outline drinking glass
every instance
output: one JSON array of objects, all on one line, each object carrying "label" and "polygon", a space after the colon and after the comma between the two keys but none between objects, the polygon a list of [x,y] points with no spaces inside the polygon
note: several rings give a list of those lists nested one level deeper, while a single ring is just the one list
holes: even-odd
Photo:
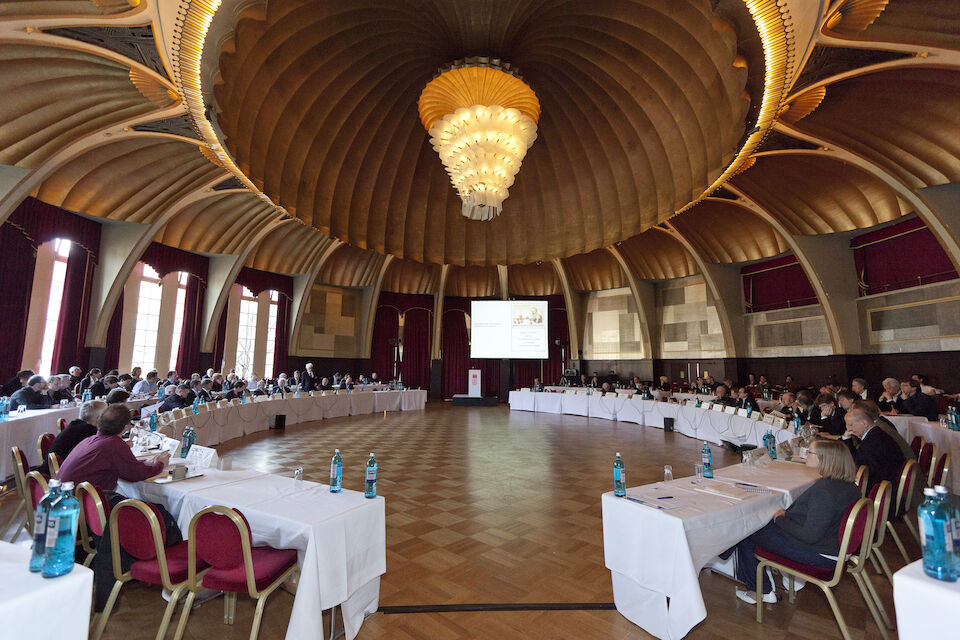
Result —
[{"label": "drinking glass", "polygon": [[297,467],[294,471],[294,481],[296,490],[302,490],[303,486],[303,467]]},{"label": "drinking glass", "polygon": [[61,399],[60,402],[60,407],[62,408],[66,408],[69,402],[69,401],[65,399]]},{"label": "drinking glass", "polygon": [[18,406],[17,413],[20,414],[25,414],[26,412],[26,405],[22,404]]},{"label": "drinking glass", "polygon": [[949,428],[947,418],[942,416],[939,419],[940,426],[945,429]]},{"label": "drinking glass", "polygon": [[696,484],[701,484],[703,481],[704,465],[699,463],[695,465],[695,480]]},{"label": "drinking glass", "polygon": [[674,479],[671,465],[664,465],[664,482],[668,482]]}]

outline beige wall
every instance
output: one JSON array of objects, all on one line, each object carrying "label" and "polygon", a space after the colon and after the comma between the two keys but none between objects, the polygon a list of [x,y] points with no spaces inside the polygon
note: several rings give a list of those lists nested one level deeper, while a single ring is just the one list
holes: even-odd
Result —
[{"label": "beige wall", "polygon": [[359,357],[362,346],[361,339],[363,325],[360,317],[362,313],[363,289],[336,287],[316,283],[311,292],[301,325],[300,335],[295,337],[291,352],[296,355],[307,357],[337,357],[348,358]]},{"label": "beige wall", "polygon": [[655,315],[660,329],[660,344],[656,346],[657,357],[668,359],[707,358],[722,358],[725,354],[724,339],[717,310],[702,277],[698,275],[656,283],[655,289],[656,309]]},{"label": "beige wall", "polygon": [[858,309],[863,353],[888,353],[960,350],[960,279],[946,282],[905,289],[889,293],[863,297],[858,300]]},{"label": "beige wall", "polygon": [[585,360],[599,360],[639,359],[644,356],[640,333],[640,320],[634,299],[629,287],[609,290],[584,292],[582,297],[585,314],[583,352]]},{"label": "beige wall", "polygon": [[748,349],[747,357],[772,357],[815,356],[832,355],[832,348],[826,322],[819,304],[802,307],[744,314],[745,332]]}]

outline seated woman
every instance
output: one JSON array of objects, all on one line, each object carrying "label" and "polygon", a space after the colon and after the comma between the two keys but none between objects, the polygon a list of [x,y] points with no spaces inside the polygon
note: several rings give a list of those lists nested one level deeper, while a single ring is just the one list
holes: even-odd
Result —
[{"label": "seated woman", "polygon": [[[824,556],[835,556],[839,551],[837,536],[846,507],[860,498],[860,491],[854,483],[856,470],[848,449],[842,442],[831,440],[814,440],[807,454],[806,465],[817,469],[820,478],[785,511],[781,509],[774,514],[772,521],[737,545],[737,577],[747,588],[736,590],[736,597],[750,604],[756,604],[756,573],[759,562],[754,554],[754,547],[759,546],[800,563],[826,567],[834,567],[836,560]],[[765,574],[763,580],[763,602],[772,603],[777,601],[776,592]]]}]

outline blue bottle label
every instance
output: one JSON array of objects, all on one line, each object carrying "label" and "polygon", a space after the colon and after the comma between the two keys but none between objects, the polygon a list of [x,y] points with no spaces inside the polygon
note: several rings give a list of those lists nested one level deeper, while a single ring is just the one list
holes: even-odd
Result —
[{"label": "blue bottle label", "polygon": [[622,468],[614,467],[614,478],[616,483],[619,483],[623,481],[624,474]]},{"label": "blue bottle label", "polygon": [[59,531],[59,516],[48,516],[47,521],[45,547],[49,549],[55,547],[57,543]]},{"label": "blue bottle label", "polygon": [[366,481],[369,482],[376,481],[377,477],[377,467],[366,467]]},{"label": "blue bottle label", "polygon": [[35,513],[34,528],[34,536],[35,544],[42,547],[45,543],[45,536],[47,524],[47,515],[44,511]]}]

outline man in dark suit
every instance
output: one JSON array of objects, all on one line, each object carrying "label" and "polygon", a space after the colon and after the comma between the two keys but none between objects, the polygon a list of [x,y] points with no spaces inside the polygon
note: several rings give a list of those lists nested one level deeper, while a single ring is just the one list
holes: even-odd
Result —
[{"label": "man in dark suit", "polygon": [[752,409],[752,411],[759,411],[759,406],[753,396],[749,393],[745,387],[740,387],[738,390],[738,395],[736,403],[736,407],[739,409]]},{"label": "man in dark suit", "polygon": [[879,482],[886,480],[897,486],[900,471],[905,461],[905,457],[896,442],[883,430],[874,424],[868,412],[861,407],[855,406],[845,416],[847,432],[860,438],[860,443],[853,455],[855,464],[859,467],[864,465],[869,469],[868,491]]},{"label": "man in dark suit", "polygon": [[736,400],[730,396],[729,390],[726,386],[721,384],[716,389],[716,396],[712,402],[717,403],[727,406],[733,406],[736,404]]},{"label": "man in dark suit", "polygon": [[17,410],[19,406],[25,406],[28,410],[37,409],[45,409],[51,407],[51,402],[50,398],[44,391],[46,385],[46,381],[42,376],[34,375],[28,379],[26,385],[15,392],[10,398],[10,410]]},{"label": "man in dark suit", "polygon": [[901,382],[902,412],[917,416],[922,416],[927,420],[936,422],[939,418],[939,411],[936,400],[931,396],[921,391],[921,386],[920,382],[913,380]]},{"label": "man in dark suit", "polygon": [[[795,405],[796,403],[796,394],[790,391],[784,391],[780,398],[781,406],[776,409],[776,411],[792,418],[795,410],[799,411]],[[805,419],[804,416],[800,416],[802,421]]]},{"label": "man in dark suit", "polygon": [[821,433],[822,436],[825,433],[829,435],[838,437],[843,435],[846,430],[843,411],[838,405],[835,397],[828,393],[821,393],[816,400],[816,404],[820,412],[817,420],[810,419],[811,423],[815,424]]},{"label": "man in dark suit", "polygon": [[302,384],[301,391],[308,392],[318,389],[318,381],[313,370],[313,363],[307,363],[302,378]]},{"label": "man in dark suit", "polygon": [[873,394],[868,391],[865,379],[861,378],[854,378],[851,382],[851,390],[857,395],[858,399],[865,400],[875,400],[874,394]]},{"label": "man in dark suit", "polygon": [[190,404],[187,400],[190,390],[189,384],[181,384],[177,386],[175,393],[166,396],[157,411],[164,412],[179,408],[185,408]]}]

